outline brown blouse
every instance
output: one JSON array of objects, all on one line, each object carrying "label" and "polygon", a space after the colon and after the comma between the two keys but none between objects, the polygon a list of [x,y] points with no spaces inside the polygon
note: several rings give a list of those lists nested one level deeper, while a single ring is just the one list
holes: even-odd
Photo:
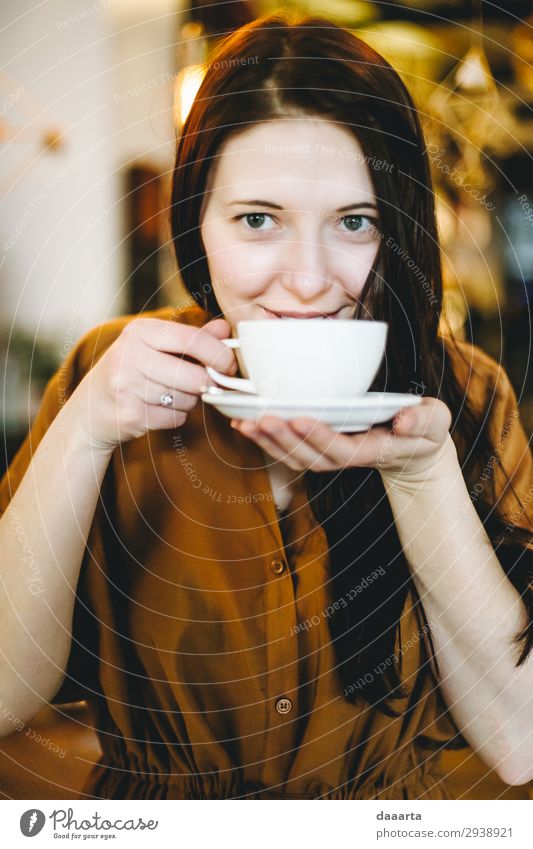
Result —
[{"label": "brown blouse", "polygon": [[[257,445],[234,431],[227,418],[200,401],[181,429],[154,431],[115,449],[105,476],[80,572],[67,679],[53,702],[88,699],[104,755],[83,791],[90,797],[128,799],[238,798],[449,799],[440,763],[442,745],[465,745],[432,677],[418,674],[427,657],[428,645],[410,588],[395,651],[403,656],[402,679],[408,691],[402,717],[390,718],[361,700],[348,704],[335,673],[335,657],[328,628],[331,598],[326,535],[314,519],[300,477],[281,528],[263,453]],[[463,344],[467,363],[458,363],[467,390],[481,404],[492,395],[492,435],[507,431],[498,454],[514,474],[513,484],[526,505],[527,521],[533,526],[529,505],[533,498],[533,462],[516,410],[516,399],[505,373],[481,350]],[[133,316],[122,316],[86,333],[48,384],[33,426],[0,485],[0,510],[4,512],[44,432],[84,375]],[[198,306],[179,311],[169,307],[143,315],[202,325],[208,318]],[[509,489],[503,497],[509,515],[519,509]],[[498,463],[491,471],[503,491]]]}]

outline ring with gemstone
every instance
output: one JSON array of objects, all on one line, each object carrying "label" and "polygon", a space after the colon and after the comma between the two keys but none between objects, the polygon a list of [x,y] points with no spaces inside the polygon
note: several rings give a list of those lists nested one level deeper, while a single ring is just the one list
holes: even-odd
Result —
[{"label": "ring with gemstone", "polygon": [[160,400],[160,405],[164,406],[165,407],[171,406],[173,403],[173,397],[170,393],[166,392],[161,395]]}]

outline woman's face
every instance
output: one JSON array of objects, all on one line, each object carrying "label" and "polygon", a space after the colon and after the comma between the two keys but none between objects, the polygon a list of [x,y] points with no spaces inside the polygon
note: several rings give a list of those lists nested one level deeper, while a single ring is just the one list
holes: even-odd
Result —
[{"label": "woman's face", "polygon": [[283,314],[302,318],[325,314],[332,318],[351,318],[380,244],[375,197],[368,167],[361,148],[350,132],[331,122],[317,117],[264,122],[228,139],[213,163],[208,179],[200,216],[200,230],[215,296],[234,333],[238,320],[278,318]]}]

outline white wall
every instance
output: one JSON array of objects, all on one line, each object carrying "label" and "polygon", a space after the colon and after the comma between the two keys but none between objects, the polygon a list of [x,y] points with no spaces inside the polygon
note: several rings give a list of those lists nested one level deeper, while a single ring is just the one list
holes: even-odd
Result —
[{"label": "white wall", "polygon": [[113,32],[111,46],[114,62],[111,101],[117,133],[113,143],[117,161],[124,164],[142,155],[164,170],[172,166],[175,145],[172,108],[173,79],[176,71],[175,59],[179,17],[174,8],[178,3],[159,0],[155,3],[145,3],[144,15],[139,7],[123,5],[123,0],[114,0],[115,4],[110,15]]},{"label": "white wall", "polygon": [[[16,324],[44,339],[53,339],[60,350],[69,345],[86,330],[124,311],[123,283],[125,275],[122,168],[139,158],[166,168],[172,162],[173,132],[170,107],[177,19],[169,0],[140,4],[115,0],[54,0],[43,4],[29,0],[3,0],[0,15],[0,52],[5,76],[0,76],[0,115],[12,125],[26,127],[25,138],[0,145],[0,309],[3,325]],[[42,130],[56,127],[64,132],[64,146],[57,150],[44,150]]]}]

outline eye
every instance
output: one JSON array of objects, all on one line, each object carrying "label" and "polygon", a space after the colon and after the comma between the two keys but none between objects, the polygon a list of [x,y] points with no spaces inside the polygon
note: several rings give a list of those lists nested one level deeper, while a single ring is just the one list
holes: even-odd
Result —
[{"label": "eye", "polygon": [[338,221],[345,223],[348,232],[357,234],[363,237],[372,238],[377,235],[377,223],[376,219],[361,215],[347,215],[341,217]]},{"label": "eye", "polygon": [[254,212],[250,213],[246,213],[236,216],[234,220],[239,221],[246,218],[248,226],[245,229],[258,230],[271,229],[262,227],[262,225],[266,219],[272,220],[272,216],[266,213]]},{"label": "eye", "polygon": [[[337,221],[343,223],[347,226],[345,231],[356,235],[363,240],[369,240],[378,236],[377,225],[377,220],[368,216],[352,214],[340,217]],[[237,221],[246,220],[245,230],[255,230],[261,232],[267,232],[273,229],[272,227],[265,227],[263,226],[267,220],[274,221],[273,217],[269,214],[261,212],[252,212],[238,215],[233,220]]]}]

